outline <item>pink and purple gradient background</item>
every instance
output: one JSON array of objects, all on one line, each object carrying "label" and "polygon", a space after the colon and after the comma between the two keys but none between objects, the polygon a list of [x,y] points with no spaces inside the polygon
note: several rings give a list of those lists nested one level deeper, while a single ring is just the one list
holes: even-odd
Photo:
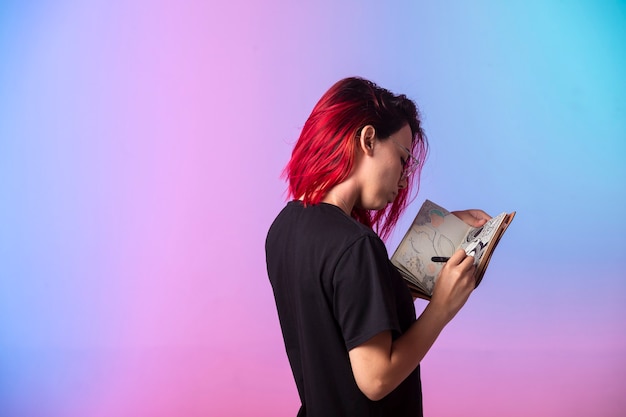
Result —
[{"label": "pink and purple gradient background", "polygon": [[[415,99],[421,108],[432,151],[424,169],[421,191],[398,228],[404,229],[425,197],[452,209],[479,207],[493,213],[518,210],[516,220],[502,242],[484,281],[423,362],[425,412],[432,416],[621,416],[626,414],[626,259],[623,248],[626,220],[626,3],[622,1],[405,2],[172,1],[8,1],[0,8],[0,414],[7,417],[214,416],[294,416],[298,404],[265,271],[263,246],[266,230],[285,200],[285,184],[278,178],[303,123],[318,97],[338,78],[359,74]],[[398,242],[399,233],[388,242],[391,251]]]}]

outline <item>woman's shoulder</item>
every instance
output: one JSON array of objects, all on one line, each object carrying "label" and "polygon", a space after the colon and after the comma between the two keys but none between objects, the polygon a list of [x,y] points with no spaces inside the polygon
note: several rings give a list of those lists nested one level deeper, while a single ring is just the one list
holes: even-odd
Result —
[{"label": "woman's shoulder", "polygon": [[369,227],[349,216],[340,207],[326,203],[321,203],[313,205],[304,205],[300,200],[294,200],[287,203],[274,222],[273,227],[278,227],[283,230],[287,229],[292,233],[303,234],[310,237],[316,236],[321,239],[326,239],[334,241],[340,240],[345,242],[354,241],[362,238],[369,239],[380,240],[377,234]]}]

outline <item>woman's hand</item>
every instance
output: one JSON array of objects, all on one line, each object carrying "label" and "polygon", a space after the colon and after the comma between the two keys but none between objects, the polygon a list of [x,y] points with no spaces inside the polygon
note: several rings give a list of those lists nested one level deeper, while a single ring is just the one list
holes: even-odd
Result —
[{"label": "woman's hand", "polygon": [[474,209],[468,209],[470,210],[456,211],[452,212],[455,216],[462,220],[469,225],[473,227],[479,227],[485,224],[492,217],[482,210]]},{"label": "woman's hand", "polygon": [[451,320],[463,306],[469,297],[475,286],[476,281],[474,275],[475,271],[474,260],[474,256],[468,256],[463,249],[458,249],[445,264],[440,272],[435,284],[430,304],[433,308],[437,308],[445,314],[447,321]]}]

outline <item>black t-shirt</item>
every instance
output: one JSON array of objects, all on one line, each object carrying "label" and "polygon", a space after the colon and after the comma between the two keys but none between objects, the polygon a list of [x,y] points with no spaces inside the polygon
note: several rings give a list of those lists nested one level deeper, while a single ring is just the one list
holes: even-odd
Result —
[{"label": "black t-shirt", "polygon": [[419,367],[392,392],[380,401],[370,401],[358,388],[352,372],[348,351],[383,331],[390,330],[395,340],[415,321],[415,311],[412,298],[406,285],[389,260],[385,245],[372,230],[348,216],[336,206],[324,203],[305,207],[298,201],[291,201],[280,213],[269,230],[266,242],[266,259],[269,278],[272,285],[287,353],[302,404],[298,416],[320,417],[345,416],[422,416],[422,400]]}]

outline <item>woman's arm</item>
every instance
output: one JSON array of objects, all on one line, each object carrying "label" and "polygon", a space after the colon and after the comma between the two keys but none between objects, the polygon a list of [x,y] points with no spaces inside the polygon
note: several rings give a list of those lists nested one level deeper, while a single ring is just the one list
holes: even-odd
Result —
[{"label": "woman's arm", "polygon": [[355,379],[361,391],[371,400],[380,400],[397,387],[418,365],[425,356],[443,329],[464,305],[475,286],[473,257],[467,256],[463,250],[458,250],[444,266],[436,282],[431,300],[420,316],[402,336],[392,342],[390,330],[380,333],[364,343],[350,350],[349,355]]}]

